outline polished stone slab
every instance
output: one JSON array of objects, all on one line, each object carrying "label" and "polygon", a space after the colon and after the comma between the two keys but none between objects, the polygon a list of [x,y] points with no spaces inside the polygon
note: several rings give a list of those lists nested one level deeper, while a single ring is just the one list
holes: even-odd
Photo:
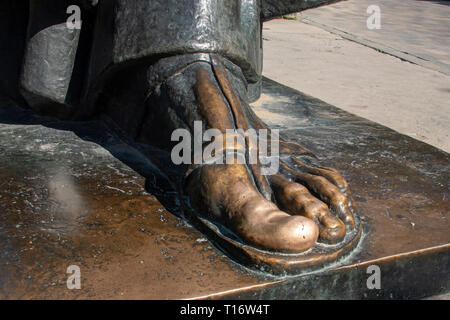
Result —
[{"label": "polished stone slab", "polygon": [[[327,164],[338,168],[347,179],[360,209],[364,227],[364,237],[356,253],[328,269],[311,274],[277,278],[245,269],[226,256],[179,216],[176,205],[170,206],[171,193],[164,191],[151,193],[145,189],[156,177],[152,164],[135,146],[99,121],[81,123],[56,121],[38,117],[5,99],[0,100],[0,299],[169,299],[192,298],[420,298],[450,291],[449,160],[447,153],[369,121],[355,116],[294,90],[265,79],[262,99],[254,104],[254,111],[269,124],[313,151]],[[378,265],[381,270],[381,290],[369,290],[366,285],[369,265]],[[80,266],[82,290],[67,290],[67,267]],[[155,195],[167,205],[165,209]]]}]

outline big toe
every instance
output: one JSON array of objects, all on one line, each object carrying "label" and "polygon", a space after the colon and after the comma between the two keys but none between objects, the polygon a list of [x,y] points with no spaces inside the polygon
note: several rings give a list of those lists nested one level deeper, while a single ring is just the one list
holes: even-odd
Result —
[{"label": "big toe", "polygon": [[316,243],[319,235],[319,229],[316,223],[312,220],[302,216],[293,216],[277,209],[275,205],[261,197],[249,202],[258,201],[259,205],[250,204],[248,212],[245,207],[241,213],[243,218],[240,222],[238,227],[240,235],[248,241],[259,247],[265,248],[273,251],[284,252],[301,252],[309,249]]}]

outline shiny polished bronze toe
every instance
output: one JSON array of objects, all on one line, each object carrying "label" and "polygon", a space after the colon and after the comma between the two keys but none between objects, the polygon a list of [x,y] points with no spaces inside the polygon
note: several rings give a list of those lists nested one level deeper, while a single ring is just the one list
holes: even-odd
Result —
[{"label": "shiny polished bronze toe", "polygon": [[346,230],[345,224],[338,218],[330,214],[328,207],[325,203],[313,196],[305,186],[290,181],[280,175],[276,175],[271,178],[272,185],[275,191],[277,201],[282,209],[292,214],[301,215],[310,219],[318,224],[320,229],[319,240],[325,243],[337,243],[345,238]]},{"label": "shiny polished bronze toe", "polygon": [[[247,154],[250,144],[248,136],[241,133],[251,129],[270,129],[251,111],[246,95],[247,84],[234,68],[230,71],[230,62],[214,54],[204,54],[187,64],[183,63],[183,68],[161,78],[167,79],[155,86],[159,88],[149,96],[149,110],[162,115],[146,127],[163,129],[160,119],[166,119],[168,128],[184,127],[193,130],[195,121],[201,121],[203,129],[216,129],[219,137],[224,138],[230,129],[235,130],[236,138],[241,134],[242,141],[231,145],[219,143],[219,149],[207,157],[207,162],[187,164],[184,168],[181,189],[185,217],[231,257],[243,265],[277,274],[290,274],[322,267],[351,252],[358,242],[361,229],[359,224],[345,216],[354,217],[347,196],[349,190],[345,181],[338,173],[331,170],[306,166],[301,170],[281,163],[281,172],[272,176],[264,176],[261,163],[251,163],[244,156],[244,163],[215,162],[217,151],[221,151],[224,160],[230,154],[237,158],[239,153]],[[283,157],[314,156],[307,148],[280,138],[280,150]],[[204,142],[201,146],[203,154],[209,144]],[[277,138],[270,132],[267,141]],[[343,221],[352,222],[348,229]],[[254,149],[259,152],[259,143]],[[287,179],[292,176],[294,181]]]}]

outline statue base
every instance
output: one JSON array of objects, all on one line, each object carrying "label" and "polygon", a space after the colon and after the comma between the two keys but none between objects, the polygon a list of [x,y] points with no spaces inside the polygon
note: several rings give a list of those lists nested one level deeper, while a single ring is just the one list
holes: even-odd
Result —
[{"label": "statue base", "polygon": [[[356,250],[348,257],[325,269],[293,276],[277,277],[249,270],[228,258],[187,222],[166,210],[156,198],[144,189],[145,179],[152,179],[152,165],[143,155],[100,122],[59,122],[37,116],[0,97],[0,179],[2,186],[0,190],[0,299],[178,299],[201,298],[298,299],[390,299],[420,298],[450,292],[450,274],[449,167],[449,155],[433,147],[397,133],[385,127],[353,115],[264,78],[262,98],[253,104],[255,112],[273,128],[277,128],[292,141],[297,141],[317,154],[325,163],[338,169],[348,181],[360,211],[363,228],[362,238]],[[81,289],[67,289],[70,266],[79,266]]]}]

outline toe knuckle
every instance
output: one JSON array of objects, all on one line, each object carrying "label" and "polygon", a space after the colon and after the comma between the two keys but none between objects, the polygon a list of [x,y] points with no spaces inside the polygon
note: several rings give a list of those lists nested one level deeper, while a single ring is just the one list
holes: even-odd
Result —
[{"label": "toe knuckle", "polygon": [[322,216],[328,214],[329,210],[327,205],[325,203],[317,201],[315,201],[310,204],[310,209],[314,214],[316,216]]},{"label": "toe knuckle", "polygon": [[318,176],[316,176],[312,178],[312,181],[317,183],[320,184],[324,184],[328,182],[328,180],[326,178]]},{"label": "toe knuckle", "polygon": [[343,203],[347,203],[348,202],[347,198],[343,193],[339,192],[337,197],[339,201]]},{"label": "toe knuckle", "polygon": [[325,168],[333,174],[339,177],[343,177],[342,176],[338,170],[334,168]]},{"label": "toe knuckle", "polygon": [[344,194],[340,192],[336,192],[333,197],[334,202],[339,205],[346,205],[347,203],[347,198]]},{"label": "toe knuckle", "polygon": [[284,192],[285,194],[300,193],[304,192],[304,187],[296,183],[290,183],[284,188]]}]

